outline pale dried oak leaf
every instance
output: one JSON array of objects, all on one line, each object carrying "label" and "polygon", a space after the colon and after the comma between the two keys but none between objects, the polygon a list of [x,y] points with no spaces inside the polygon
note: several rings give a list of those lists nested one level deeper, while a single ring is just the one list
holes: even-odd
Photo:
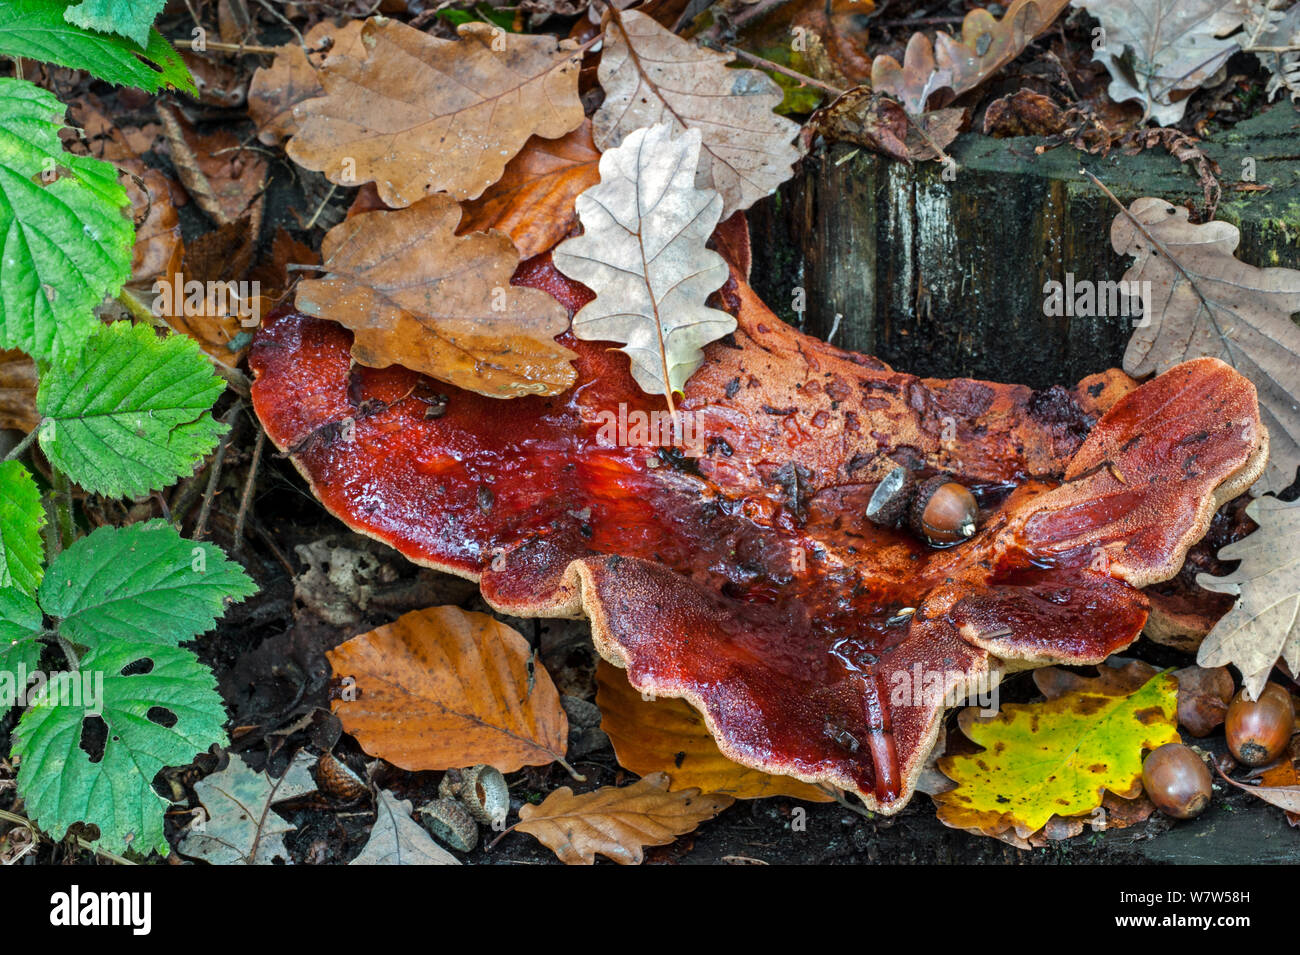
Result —
[{"label": "pale dried oak leaf", "polygon": [[1201,573],[1197,578],[1198,585],[1210,591],[1235,595],[1239,598],[1205,638],[1198,651],[1198,663],[1204,667],[1234,665],[1241,671],[1246,692],[1256,700],[1280,657],[1294,673],[1300,672],[1300,546],[1300,502],[1285,503],[1273,497],[1261,497],[1247,505],[1246,514],[1260,526],[1253,533],[1220,549],[1220,560],[1242,562],[1234,571],[1220,578]]},{"label": "pale dried oak leaf", "polygon": [[734,801],[730,797],[715,794],[702,796],[696,789],[669,792],[667,775],[655,773],[625,787],[606,787],[576,796],[568,786],[555,790],[539,805],[525,804],[520,810],[517,828],[532,835],[549,848],[566,864],[593,864],[598,853],[622,865],[640,864],[644,859],[643,847],[668,844],[682,834],[693,831],[702,822],[712,818]]},{"label": "pale dried oak leaf", "polygon": [[568,326],[567,310],[546,292],[509,284],[520,257],[508,238],[499,232],[455,236],[461,213],[459,205],[447,197],[433,196],[405,209],[357,214],[330,230],[322,243],[324,278],[300,282],[295,303],[305,313],[340,322],[354,331],[353,356],[360,364],[381,368],[397,364],[481,394],[499,398],[562,393],[575,382],[574,353],[553,339]]},{"label": "pale dried oak leaf", "polygon": [[702,150],[696,184],[702,188],[713,188],[723,197],[722,219],[766,196],[789,177],[800,154],[792,142],[800,126],[772,111],[784,97],[779,86],[759,70],[727,68],[729,57],[675,36],[644,14],[628,10],[609,23],[597,75],[606,97],[593,119],[595,143],[603,151],[617,147],[636,129],[669,121],[677,134],[688,128],[701,132]]},{"label": "pale dried oak leaf", "polygon": [[1242,24],[1244,13],[1239,4],[1215,0],[1072,0],[1073,4],[1096,17],[1104,31],[1104,45],[1094,53],[1094,59],[1103,64],[1113,77],[1107,91],[1114,102],[1140,101],[1147,115],[1164,127],[1179,122],[1185,113],[1188,94],[1208,82],[1239,47],[1235,40],[1223,38]]},{"label": "pale dried oak leaf", "polygon": [[1151,282],[1151,313],[1134,331],[1124,355],[1123,370],[1137,378],[1164,371],[1181,362],[1204,356],[1220,358],[1252,381],[1258,391],[1262,419],[1269,432],[1270,456],[1267,469],[1254,487],[1254,493],[1279,492],[1293,482],[1300,459],[1300,404],[1294,396],[1300,392],[1300,330],[1290,316],[1300,310],[1300,271],[1286,268],[1257,268],[1233,257],[1241,235],[1236,227],[1226,222],[1189,223],[1187,209],[1147,196],[1133,201],[1127,212],[1143,226],[1140,230],[1124,212],[1112,222],[1111,239],[1116,252],[1136,258],[1123,277],[1126,282]]},{"label": "pale dried oak leaf", "polygon": [[445,192],[459,199],[475,198],[501,177],[504,167],[532,135],[556,138],[580,126],[585,114],[578,96],[578,59],[574,42],[508,33],[485,23],[463,23],[458,29],[460,41],[439,39],[396,21],[376,16],[366,23],[360,39],[369,56],[331,55],[316,74],[326,94],[293,107],[299,130],[286,147],[289,156],[301,166],[324,173],[331,182],[346,186],[373,180],[386,206],[403,208],[432,193]]},{"label": "pale dried oak leaf", "polygon": [[578,339],[623,342],[635,382],[649,394],[664,394],[672,407],[671,393],[682,391],[686,381],[703,361],[702,347],[734,331],[735,318],[705,304],[708,295],[722,286],[729,275],[725,259],[705,246],[719,219],[723,203],[716,191],[697,188],[695,174],[700,152],[700,131],[692,128],[673,139],[673,125],[663,124],[632,132],[620,146],[604,153],[600,162],[601,182],[578,197],[577,208],[585,233],[561,243],[552,254],[559,271],[591,288],[597,296],[573,318],[573,332]]}]

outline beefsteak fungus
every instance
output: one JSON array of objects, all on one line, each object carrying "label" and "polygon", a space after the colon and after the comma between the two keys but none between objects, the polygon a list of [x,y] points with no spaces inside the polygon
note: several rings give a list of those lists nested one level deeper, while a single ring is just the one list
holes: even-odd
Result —
[{"label": "beefsteak fungus", "polygon": [[[738,322],[736,333],[709,346],[679,405],[678,448],[643,440],[636,413],[663,412],[663,398],[644,394],[629,375],[627,357],[603,344],[559,338],[577,354],[578,384],[561,396],[496,400],[432,381],[400,367],[373,369],[351,363],[351,334],[339,324],[284,310],[269,314],[251,352],[255,407],[269,435],[292,459],[327,508],[354,529],[388,543],[419,563],[477,580],[492,607],[521,616],[587,616],[599,651],[645,693],[684,698],[700,710],[724,754],[742,764],[856,792],[870,808],[891,814],[906,804],[938,735],[945,706],[973,687],[1016,669],[1053,663],[1094,664],[1130,644],[1142,630],[1150,604],[1140,588],[1173,577],[1221,504],[1249,487],[1266,464],[1267,440],[1251,382],[1214,358],[1187,362],[1139,386],[1116,370],[1048,391],[964,379],[923,380],[796,332],[767,309],[748,286],[748,231],[738,215],[720,227],[713,240],[732,270],[717,300]],[[973,537],[943,550],[864,516],[876,485],[899,464],[923,474],[948,474],[972,491],[980,506]],[[512,282],[550,292],[573,314],[592,297],[542,255],[521,264]]]}]

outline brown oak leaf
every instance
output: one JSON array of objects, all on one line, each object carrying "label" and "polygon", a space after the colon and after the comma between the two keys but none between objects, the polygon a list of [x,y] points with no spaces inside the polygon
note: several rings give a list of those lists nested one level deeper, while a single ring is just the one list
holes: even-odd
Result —
[{"label": "brown oak leaf", "polygon": [[915,34],[909,39],[902,66],[892,56],[880,55],[872,62],[872,88],[896,96],[913,116],[924,112],[931,97],[940,94],[933,106],[940,106],[978,85],[1021,53],[1035,37],[1049,26],[1068,4],[1070,0],[1012,0],[1000,21],[986,9],[980,8],[971,11],[963,18],[961,40],[940,32],[933,43],[922,33]]},{"label": "brown oak leaf", "polygon": [[[1191,224],[1188,210],[1154,197],[1139,198],[1113,220],[1110,237],[1115,251],[1135,258],[1122,279],[1128,283],[1150,283],[1149,311],[1133,333],[1124,355],[1123,370],[1137,378],[1164,371],[1178,363],[1203,356],[1217,357],[1251,380],[1258,392],[1261,417],[1271,440],[1268,466],[1252,493],[1280,492],[1294,481],[1300,460],[1300,405],[1293,396],[1300,391],[1300,329],[1289,317],[1300,309],[1300,270],[1280,267],[1258,268],[1233,256],[1241,237],[1237,227],[1225,221]],[[1188,467],[1195,469],[1195,446],[1186,448]]]},{"label": "brown oak leaf", "polygon": [[625,787],[607,787],[576,795],[568,786],[555,790],[539,805],[526,804],[521,809],[517,828],[532,835],[549,848],[566,864],[593,864],[598,853],[620,864],[640,864],[644,858],[643,847],[668,844],[678,836],[694,830],[702,822],[712,818],[734,801],[728,795],[700,795],[697,789],[669,792],[667,776],[657,772]]},{"label": "brown oak leaf", "polygon": [[576,44],[551,37],[509,34],[487,23],[461,24],[459,42],[437,38],[394,20],[374,18],[363,27],[362,44],[368,55],[332,55],[316,74],[326,93],[298,104],[293,111],[300,128],[286,149],[297,164],[324,173],[331,182],[347,186],[373,180],[383,201],[392,208],[405,207],[431,193],[446,192],[459,199],[476,198],[501,177],[506,164],[534,134],[554,139],[580,126],[585,114],[578,96]]},{"label": "brown oak leaf", "polygon": [[326,277],[299,283],[296,305],[306,313],[336,318],[355,332],[352,353],[357,362],[380,369],[396,363],[478,393],[496,397],[561,393],[574,383],[573,353],[553,339],[568,328],[567,310],[544,292],[509,284],[520,257],[506,236],[495,232],[455,236],[461,213],[457,202],[435,195],[405,209],[360,213],[329,230],[321,247]]},{"label": "brown oak leaf", "polygon": [[40,418],[35,409],[35,399],[37,387],[37,375],[34,361],[24,353],[18,350],[0,351],[0,429],[17,429],[29,433],[39,422]]},{"label": "brown oak leaf", "polygon": [[338,29],[327,19],[314,26],[304,37],[307,49],[298,43],[290,43],[278,48],[275,58],[269,67],[261,67],[254,73],[248,89],[248,109],[250,117],[258,128],[260,141],[268,145],[276,145],[295,134],[300,128],[292,110],[298,103],[324,95],[325,91],[317,76],[317,70],[332,57],[354,56],[364,58],[366,52],[361,44],[361,32],[365,21],[353,20]]}]

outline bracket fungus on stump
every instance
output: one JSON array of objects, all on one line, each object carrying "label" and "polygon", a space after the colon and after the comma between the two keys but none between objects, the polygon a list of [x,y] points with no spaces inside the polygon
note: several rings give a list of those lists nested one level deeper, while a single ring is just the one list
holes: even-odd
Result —
[{"label": "bracket fungus on stump", "polygon": [[[502,612],[524,616],[588,616],[598,651],[645,693],[686,699],[702,712],[723,753],[740,764],[855,791],[871,809],[894,813],[906,803],[940,730],[945,704],[1011,670],[1053,663],[1093,664],[1133,642],[1148,618],[1149,600],[1139,588],[1174,577],[1221,504],[1245,490],[1264,468],[1268,445],[1251,382],[1214,358],[1187,362],[1139,386],[1116,370],[1048,391],[963,379],[923,380],[796,332],[772,314],[747,285],[748,235],[742,216],[721,225],[713,241],[732,267],[718,304],[737,318],[737,332],[709,346],[681,401],[680,447],[654,446],[641,431],[664,423],[662,397],[646,395],[632,382],[626,357],[599,344],[559,338],[577,353],[578,384],[560,396],[496,400],[431,381],[400,367],[373,369],[352,364],[349,332],[338,324],[283,310],[268,316],[251,352],[255,408],[271,439],[290,456],[327,508],[354,529],[389,543],[415,562],[478,580],[486,600]],[[969,540],[939,550],[907,530],[871,524],[864,511],[879,481],[901,463],[919,474],[949,474],[973,491],[979,505],[978,530]],[[541,256],[520,264],[513,283],[547,290],[573,313],[591,297]]]}]

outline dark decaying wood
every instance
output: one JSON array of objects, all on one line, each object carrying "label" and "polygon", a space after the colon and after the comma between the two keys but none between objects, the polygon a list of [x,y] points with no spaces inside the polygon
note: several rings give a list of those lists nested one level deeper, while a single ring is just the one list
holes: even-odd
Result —
[{"label": "dark decaying wood", "polygon": [[[960,167],[950,182],[937,162],[908,166],[844,144],[813,150],[790,183],[749,212],[754,242],[753,284],[767,303],[788,322],[843,347],[874,354],[902,371],[939,377],[968,376],[1033,385],[1072,384],[1082,376],[1121,364],[1132,317],[1049,317],[1044,314],[1044,284],[1049,280],[1119,281],[1130,262],[1113,251],[1108,236],[1116,208],[1079,171],[1082,164],[1126,202],[1146,194],[1203,208],[1202,191],[1194,173],[1160,148],[1135,156],[1091,157],[1066,146],[1035,154],[1040,138],[996,139],[965,133],[950,150]],[[1284,101],[1210,139],[1203,148],[1220,165],[1223,196],[1217,215],[1243,230],[1239,256],[1251,265],[1300,267],[1300,112]],[[1253,164],[1255,182],[1273,187],[1264,193],[1233,188]],[[807,301],[804,312],[796,312],[799,288]]]}]

